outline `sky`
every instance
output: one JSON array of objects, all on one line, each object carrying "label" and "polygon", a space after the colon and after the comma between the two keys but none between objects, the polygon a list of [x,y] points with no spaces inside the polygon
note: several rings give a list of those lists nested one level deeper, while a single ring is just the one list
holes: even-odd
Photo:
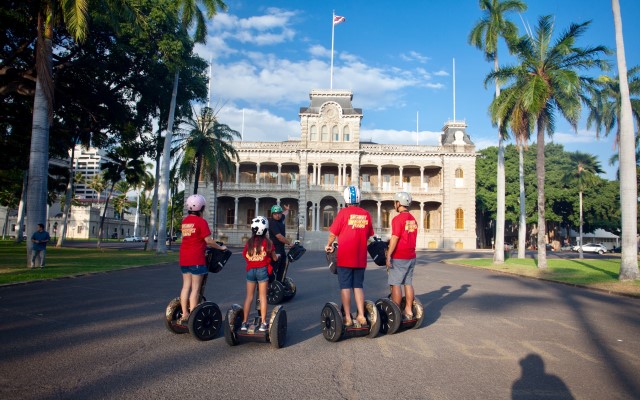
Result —
[{"label": "sky", "polygon": [[[332,14],[345,17],[345,21],[334,27],[333,89],[352,90],[354,107],[363,109],[361,139],[384,144],[409,144],[436,145],[444,123],[453,119],[466,121],[468,133],[478,150],[497,145],[497,130],[493,127],[487,110],[495,90],[492,83],[485,87],[484,80],[493,67],[479,50],[467,43],[469,32],[482,16],[477,0],[407,0],[399,3],[357,0],[345,1],[328,0],[312,2],[288,0],[261,1],[225,0],[229,11],[219,13],[209,22],[207,44],[196,46],[196,51],[206,60],[211,60],[210,105],[216,111],[220,121],[241,133],[244,141],[282,141],[300,136],[299,109],[309,105],[309,92],[314,89],[327,89],[331,87]],[[603,45],[615,51],[615,37],[610,0],[529,0],[527,12],[508,16],[524,34],[525,24],[534,29],[540,15],[554,15],[555,39],[573,23],[592,22],[576,44],[580,47]],[[558,115],[554,136],[545,141],[564,145],[566,151],[581,151],[596,155],[605,171],[605,178],[614,179],[617,166],[609,166],[609,159],[615,152],[612,133],[607,137],[596,138],[595,128],[586,129],[586,117],[580,121],[577,132]],[[640,0],[620,0],[627,66],[640,65],[640,25],[635,23],[640,17]],[[515,61],[502,43],[499,52],[500,65],[513,65]],[[617,75],[615,52],[608,57],[612,66],[610,72],[586,71],[591,75]]]}]

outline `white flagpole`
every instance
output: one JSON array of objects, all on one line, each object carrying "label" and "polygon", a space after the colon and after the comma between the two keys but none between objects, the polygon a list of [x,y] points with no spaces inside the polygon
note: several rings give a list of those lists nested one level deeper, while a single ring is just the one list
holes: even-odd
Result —
[{"label": "white flagpole", "polygon": [[242,120],[241,137],[241,141],[243,141],[244,133],[245,115],[245,110],[243,107],[242,114]]},{"label": "white flagpole", "polygon": [[456,110],[456,97],[455,76],[455,58],[453,58],[453,120],[455,123],[456,119],[456,114],[455,116]]},{"label": "white flagpole", "polygon": [[334,40],[335,20],[335,9],[333,12],[331,24],[332,24],[332,29],[331,50],[331,57],[330,78],[330,89],[332,89],[333,79],[333,70],[334,50]]},{"label": "white flagpole", "polygon": [[211,86],[212,74],[212,58],[210,55],[209,69],[209,73],[208,92],[208,98],[207,107],[210,107]]}]

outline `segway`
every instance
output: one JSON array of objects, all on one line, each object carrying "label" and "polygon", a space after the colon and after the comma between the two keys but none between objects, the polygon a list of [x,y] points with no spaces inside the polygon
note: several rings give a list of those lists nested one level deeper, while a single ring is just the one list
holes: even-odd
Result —
[{"label": "segway", "polygon": [[[344,309],[333,302],[326,303],[321,312],[321,327],[324,338],[328,341],[333,342],[337,342],[343,338],[358,337],[364,337],[375,338],[378,334],[380,330],[380,320],[378,310],[372,301],[365,300],[365,316],[368,326],[361,326],[355,323],[349,326],[344,325],[345,316]],[[331,273],[337,274],[336,255],[339,246],[333,242],[334,251],[327,254],[327,260]],[[356,321],[355,316],[351,314],[351,320]]]},{"label": "segway", "polygon": [[[290,301],[296,294],[297,289],[293,280],[285,275],[287,274],[289,263],[297,261],[307,250],[297,241],[296,241],[287,254],[284,264],[284,270],[279,280],[277,276],[269,283],[267,295],[267,303],[273,305],[279,304],[284,301]],[[279,272],[273,275],[279,275]]]},{"label": "segway", "polygon": [[[220,309],[217,304],[206,300],[204,293],[208,277],[208,273],[203,279],[199,294],[199,304],[191,312],[186,324],[181,324],[182,311],[180,299],[179,297],[172,299],[165,310],[165,325],[168,330],[176,334],[190,333],[197,339],[201,341],[206,341],[215,338],[219,332],[222,324],[222,315]],[[232,253],[228,250],[221,251],[216,249],[208,248],[206,257],[208,270],[213,273],[220,272],[230,257]],[[224,243],[218,242],[221,246]]]},{"label": "segway", "polygon": [[240,343],[249,342],[270,343],[276,348],[280,348],[284,346],[286,338],[287,326],[287,320],[286,311],[282,305],[278,305],[272,310],[269,320],[269,330],[262,332],[258,330],[259,326],[262,320],[260,313],[260,301],[258,295],[258,290],[256,287],[256,304],[257,316],[248,318],[247,321],[250,322],[248,329],[244,332],[240,330],[244,316],[244,312],[243,307],[237,304],[233,304],[231,309],[227,311],[224,329],[225,342],[230,346],[235,346]]},{"label": "segway", "polygon": [[382,333],[389,334],[393,334],[400,330],[415,329],[420,327],[425,317],[424,308],[419,299],[414,298],[412,309],[413,317],[410,319],[403,319],[401,310],[404,310],[406,299],[403,295],[400,307],[389,298],[383,298],[376,301],[376,306],[379,312],[381,325],[380,330]]}]

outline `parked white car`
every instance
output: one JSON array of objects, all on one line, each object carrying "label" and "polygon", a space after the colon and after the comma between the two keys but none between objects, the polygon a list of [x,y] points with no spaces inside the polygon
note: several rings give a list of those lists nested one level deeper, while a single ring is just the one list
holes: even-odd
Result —
[{"label": "parked white car", "polygon": [[127,236],[121,241],[124,242],[140,242],[143,240],[139,237],[135,236]]},{"label": "parked white car", "polygon": [[[587,243],[582,246],[582,251],[584,252],[588,252],[602,254],[606,253],[608,251],[607,249],[603,244],[599,243]],[[573,247],[573,251],[578,252],[580,247],[581,246],[577,245]]]}]

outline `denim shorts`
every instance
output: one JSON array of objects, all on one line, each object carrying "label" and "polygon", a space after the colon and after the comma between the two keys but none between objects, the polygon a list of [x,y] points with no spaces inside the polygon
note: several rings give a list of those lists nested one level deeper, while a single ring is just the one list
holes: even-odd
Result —
[{"label": "denim shorts", "polygon": [[412,281],[414,269],[416,262],[416,259],[391,259],[391,268],[389,269],[388,280],[388,285],[412,285]]},{"label": "denim shorts", "polygon": [[181,266],[181,268],[182,274],[203,275],[207,274],[208,270],[206,266],[204,265],[197,265],[195,266]]},{"label": "denim shorts", "polygon": [[268,270],[267,265],[263,267],[255,268],[251,268],[247,273],[246,278],[247,282],[251,282],[258,283],[265,282],[269,280]]},{"label": "denim shorts", "polygon": [[337,271],[340,288],[342,289],[363,288],[363,284],[365,271],[365,268],[352,268],[342,267],[338,266]]}]

